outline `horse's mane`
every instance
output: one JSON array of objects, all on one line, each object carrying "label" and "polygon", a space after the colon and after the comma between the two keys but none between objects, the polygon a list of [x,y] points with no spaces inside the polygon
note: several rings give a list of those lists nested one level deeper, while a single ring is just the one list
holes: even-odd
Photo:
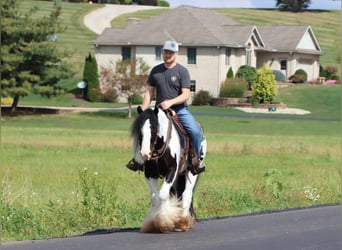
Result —
[{"label": "horse's mane", "polygon": [[144,110],[143,112],[139,114],[132,125],[131,130],[131,136],[136,139],[140,144],[141,140],[141,136],[142,137],[141,133],[141,129],[146,120],[149,119],[151,124],[151,128],[156,129],[158,126],[158,118],[156,114],[151,108]]}]

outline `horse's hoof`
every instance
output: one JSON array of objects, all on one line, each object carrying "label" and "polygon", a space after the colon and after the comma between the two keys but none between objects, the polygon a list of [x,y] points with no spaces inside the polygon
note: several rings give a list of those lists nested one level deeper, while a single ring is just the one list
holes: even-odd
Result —
[{"label": "horse's hoof", "polygon": [[194,223],[192,221],[192,217],[188,216],[182,216],[177,222],[175,225],[175,227],[174,231],[179,232],[184,232],[189,231]]}]

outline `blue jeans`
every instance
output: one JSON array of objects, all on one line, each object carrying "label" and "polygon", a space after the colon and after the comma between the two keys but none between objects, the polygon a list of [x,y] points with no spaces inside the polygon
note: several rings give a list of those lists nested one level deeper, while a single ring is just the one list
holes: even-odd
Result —
[{"label": "blue jeans", "polygon": [[180,107],[182,108],[178,108],[174,109],[178,116],[179,120],[189,134],[192,144],[196,152],[198,157],[200,157],[200,152],[201,142],[203,141],[204,137],[202,130],[199,126],[192,114],[189,112],[188,107]]}]

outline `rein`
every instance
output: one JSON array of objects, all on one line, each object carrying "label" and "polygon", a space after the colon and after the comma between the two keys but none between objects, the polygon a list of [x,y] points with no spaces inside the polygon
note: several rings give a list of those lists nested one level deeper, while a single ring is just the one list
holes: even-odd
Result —
[{"label": "rein", "polygon": [[[170,114],[171,111],[167,111],[166,114],[168,118],[168,126],[166,140],[163,145],[160,149],[154,149],[154,152],[153,150],[151,160],[155,160],[156,161],[160,158],[165,154],[166,150],[171,138],[171,133],[172,123],[171,119]],[[158,136],[155,140],[153,144],[154,145],[156,145]]]}]

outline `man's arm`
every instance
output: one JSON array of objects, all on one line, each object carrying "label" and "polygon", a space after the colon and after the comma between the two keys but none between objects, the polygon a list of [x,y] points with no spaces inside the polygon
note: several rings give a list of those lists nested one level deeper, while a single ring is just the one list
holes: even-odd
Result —
[{"label": "man's arm", "polygon": [[144,110],[148,108],[153,98],[155,90],[155,87],[149,86],[147,86],[147,88],[145,92],[143,102],[141,106],[142,110]]}]

